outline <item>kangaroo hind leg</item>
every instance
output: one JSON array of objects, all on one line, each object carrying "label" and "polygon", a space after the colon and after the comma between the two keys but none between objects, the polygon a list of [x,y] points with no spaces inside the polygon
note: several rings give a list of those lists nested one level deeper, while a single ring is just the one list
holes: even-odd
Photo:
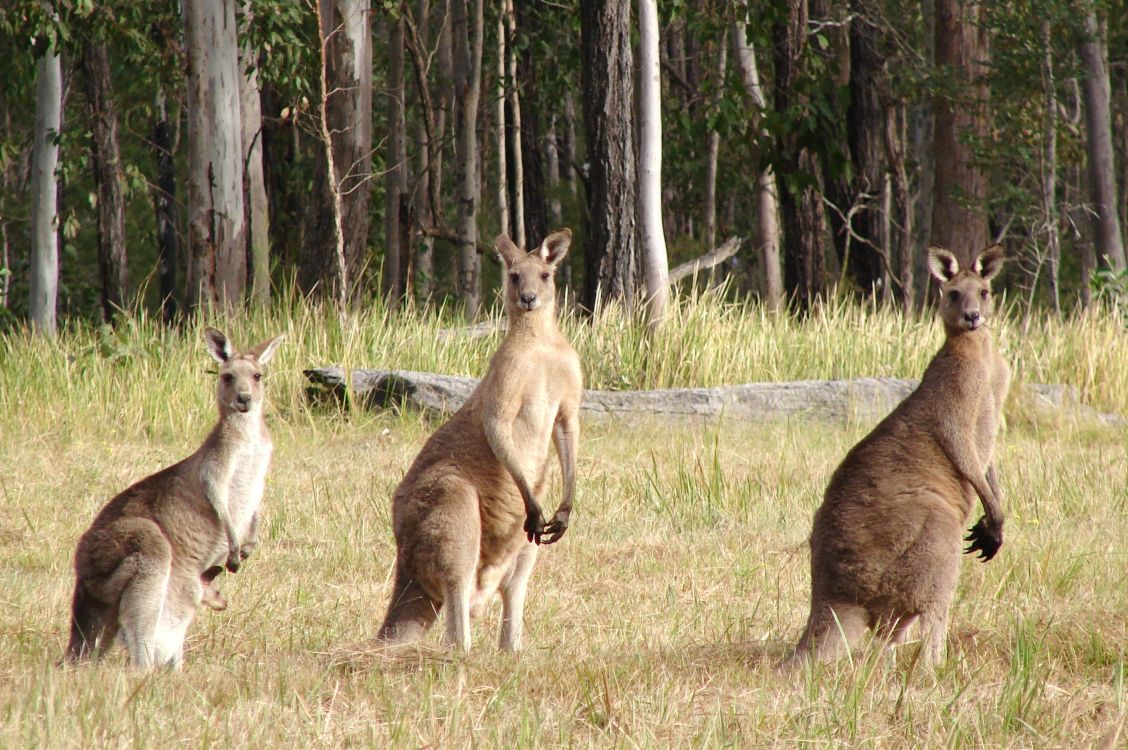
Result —
[{"label": "kangaroo hind leg", "polygon": [[397,563],[391,600],[383,623],[376,638],[388,645],[399,645],[409,643],[419,639],[426,633],[436,620],[441,605],[433,600],[416,580],[406,573],[402,565]]},{"label": "kangaroo hind leg", "polygon": [[529,579],[536,562],[538,549],[536,545],[528,544],[515,556],[511,567],[502,580],[500,586],[503,610],[499,642],[499,648],[504,651],[515,652],[521,649],[523,633],[523,612]]},{"label": "kangaroo hind leg", "polygon": [[119,618],[122,636],[129,652],[131,664],[136,668],[145,669],[164,665],[158,658],[158,631],[168,592],[171,569],[171,546],[154,526],[152,533],[144,535],[137,546],[138,550],[124,559],[121,565],[132,573],[125,582],[121,592],[119,608]]}]

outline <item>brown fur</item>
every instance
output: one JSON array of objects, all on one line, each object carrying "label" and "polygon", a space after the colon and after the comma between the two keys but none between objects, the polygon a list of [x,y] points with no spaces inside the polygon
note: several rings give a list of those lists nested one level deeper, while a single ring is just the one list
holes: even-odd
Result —
[{"label": "brown fur", "polygon": [[810,539],[812,588],[810,616],[790,665],[813,654],[823,659],[835,658],[857,642],[868,628],[894,643],[904,642],[910,625],[919,620],[927,663],[942,659],[950,604],[959,573],[960,537],[979,497],[985,515],[971,530],[967,552],[979,551],[984,559],[992,558],[1002,543],[1003,520],[993,460],[1002,407],[1009,385],[1009,367],[993,348],[987,323],[992,313],[989,282],[1003,264],[1002,248],[994,245],[981,252],[968,270],[960,270],[954,256],[938,247],[930,249],[929,266],[941,285],[940,312],[948,338],[925,371],[920,386],[851,450],[834,473],[815,517]]},{"label": "brown fur", "polygon": [[[397,549],[393,596],[377,639],[390,645],[418,639],[431,625],[445,604],[447,645],[465,650],[470,649],[470,618],[482,610],[498,589],[504,605],[500,647],[508,651],[520,648],[524,597],[539,545],[557,542],[567,528],[574,495],[576,450],[579,433],[578,410],[583,385],[578,355],[559,330],[555,317],[555,292],[553,276],[571,241],[569,229],[551,234],[536,252],[526,253],[502,235],[496,243],[506,269],[505,300],[510,326],[482,381],[463,407],[428,440],[393,495],[392,516]],[[544,492],[553,441],[563,472],[563,499],[551,522],[546,523],[537,499]]]},{"label": "brown fur", "polygon": [[241,354],[234,353],[222,332],[208,328],[204,333],[211,355],[220,363],[217,391],[219,421],[199,449],[184,460],[140,481],[109,501],[79,540],[75,558],[76,583],[72,608],[72,631],[65,658],[74,661],[104,652],[120,631],[134,667],[180,666],[184,638],[200,604],[219,610],[227,606],[214,581],[224,567],[234,572],[255,547],[258,510],[273,445],[263,417],[262,367],[270,360],[281,336],[264,342]]}]

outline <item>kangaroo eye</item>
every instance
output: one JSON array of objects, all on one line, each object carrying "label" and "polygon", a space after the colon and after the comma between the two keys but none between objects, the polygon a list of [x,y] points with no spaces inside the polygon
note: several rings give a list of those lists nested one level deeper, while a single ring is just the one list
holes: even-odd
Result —
[{"label": "kangaroo eye", "polygon": [[520,279],[519,274],[513,273],[509,275],[509,279],[510,283],[515,285],[519,283]]},{"label": "kangaroo eye", "polygon": [[261,381],[262,377],[262,373],[254,373],[253,378],[256,382]]},{"label": "kangaroo eye", "polygon": [[982,299],[986,300],[989,296],[989,292],[985,289],[980,291],[980,295]]},{"label": "kangaroo eye", "polygon": [[545,272],[541,274],[541,278],[543,281],[547,281],[550,277],[550,273]]},{"label": "kangaroo eye", "polygon": [[948,297],[949,301],[953,303],[958,301],[960,297],[960,292],[953,290],[948,293]]},{"label": "kangaroo eye", "polygon": [[229,373],[224,373],[221,377],[223,383],[229,385],[234,382],[234,378],[233,374]]}]

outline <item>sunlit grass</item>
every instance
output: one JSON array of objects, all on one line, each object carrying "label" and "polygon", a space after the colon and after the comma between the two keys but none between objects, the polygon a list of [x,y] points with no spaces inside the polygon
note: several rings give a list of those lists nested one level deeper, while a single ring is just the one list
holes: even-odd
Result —
[{"label": "sunlit grass", "polygon": [[[891,658],[875,652],[785,678],[771,668],[802,628],[809,592],[805,538],[822,491],[837,462],[870,425],[783,422],[765,424],[589,423],[583,426],[575,523],[561,543],[545,550],[532,579],[526,618],[528,650],[516,659],[496,653],[497,608],[473,628],[474,652],[461,660],[443,654],[436,638],[405,658],[335,665],[338,649],[374,635],[386,603],[393,552],[389,496],[435,423],[418,415],[315,408],[305,403],[303,368],[331,363],[480,375],[499,339],[439,336],[462,322],[456,315],[369,309],[345,319],[317,306],[292,303],[236,321],[214,321],[243,346],[283,331],[289,337],[269,369],[269,419],[277,447],[265,501],[263,540],[241,573],[220,579],[230,610],[202,613],[190,632],[185,671],[142,677],[125,669],[122,649],[98,667],[55,668],[66,642],[74,542],[100,506],[125,485],[193,451],[214,419],[212,365],[199,338],[202,324],[168,330],[143,317],[123,321],[117,331],[70,328],[52,342],[15,332],[0,338],[0,747],[344,746],[901,747],[1088,747],[1128,713],[1125,679],[1128,597],[1128,469],[1123,430],[1063,420],[1012,420],[1000,441],[1008,543],[990,565],[965,561],[953,611],[949,661],[936,671],[913,665],[911,647]],[[689,299],[656,338],[620,314],[565,320],[593,388],[658,387],[861,375],[918,376],[942,338],[936,323],[836,302],[804,321],[770,315],[758,307]],[[1073,384],[1096,408],[1128,414],[1128,345],[1116,319],[1099,315],[1073,319],[1004,320],[995,327],[1000,344],[1021,380]]]}]

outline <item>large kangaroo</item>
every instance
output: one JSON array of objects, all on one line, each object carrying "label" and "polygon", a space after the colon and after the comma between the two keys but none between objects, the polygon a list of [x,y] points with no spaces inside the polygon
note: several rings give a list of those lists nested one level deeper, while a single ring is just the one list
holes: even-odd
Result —
[{"label": "large kangaroo", "polygon": [[202,445],[193,455],[132,485],[105,506],[79,540],[75,558],[76,582],[72,608],[72,629],[66,656],[69,661],[102,654],[120,631],[133,667],[180,666],[186,632],[201,603],[214,609],[227,607],[213,580],[225,568],[234,572],[255,547],[258,513],[273,445],[263,417],[263,368],[271,359],[282,335],[261,343],[243,353],[234,353],[224,333],[208,327],[204,334],[210,354],[220,363],[217,390],[219,421]]},{"label": "large kangaroo", "polygon": [[978,497],[985,513],[966,538],[985,561],[993,558],[1003,542],[1003,520],[993,460],[997,432],[1010,377],[1007,363],[994,351],[988,326],[992,310],[989,282],[1001,268],[1004,253],[998,245],[984,249],[965,271],[949,251],[930,247],[928,267],[941,284],[940,312],[947,339],[926,370],[919,387],[850,451],[833,475],[815,517],[810,538],[812,589],[809,620],[788,665],[793,665],[812,653],[827,661],[845,652],[870,628],[894,644],[903,642],[912,623],[920,621],[925,663],[936,663],[943,657],[950,604],[959,573],[960,538]]},{"label": "large kangaroo", "polygon": [[[508,331],[479,386],[463,406],[430,437],[393,495],[392,518],[397,548],[392,599],[377,639],[391,645],[416,640],[433,624],[441,607],[446,606],[446,642],[450,648],[470,649],[470,618],[478,615],[499,588],[504,606],[499,648],[516,651],[521,645],[524,599],[539,545],[557,542],[566,531],[573,502],[582,376],[577,354],[560,332],[555,317],[554,272],[568,250],[572,233],[566,229],[549,235],[537,251],[527,254],[503,234],[496,243],[506,271],[504,299],[509,319]],[[552,520],[547,524],[537,500],[545,488],[552,441],[558,454],[563,476],[563,499]]]}]

